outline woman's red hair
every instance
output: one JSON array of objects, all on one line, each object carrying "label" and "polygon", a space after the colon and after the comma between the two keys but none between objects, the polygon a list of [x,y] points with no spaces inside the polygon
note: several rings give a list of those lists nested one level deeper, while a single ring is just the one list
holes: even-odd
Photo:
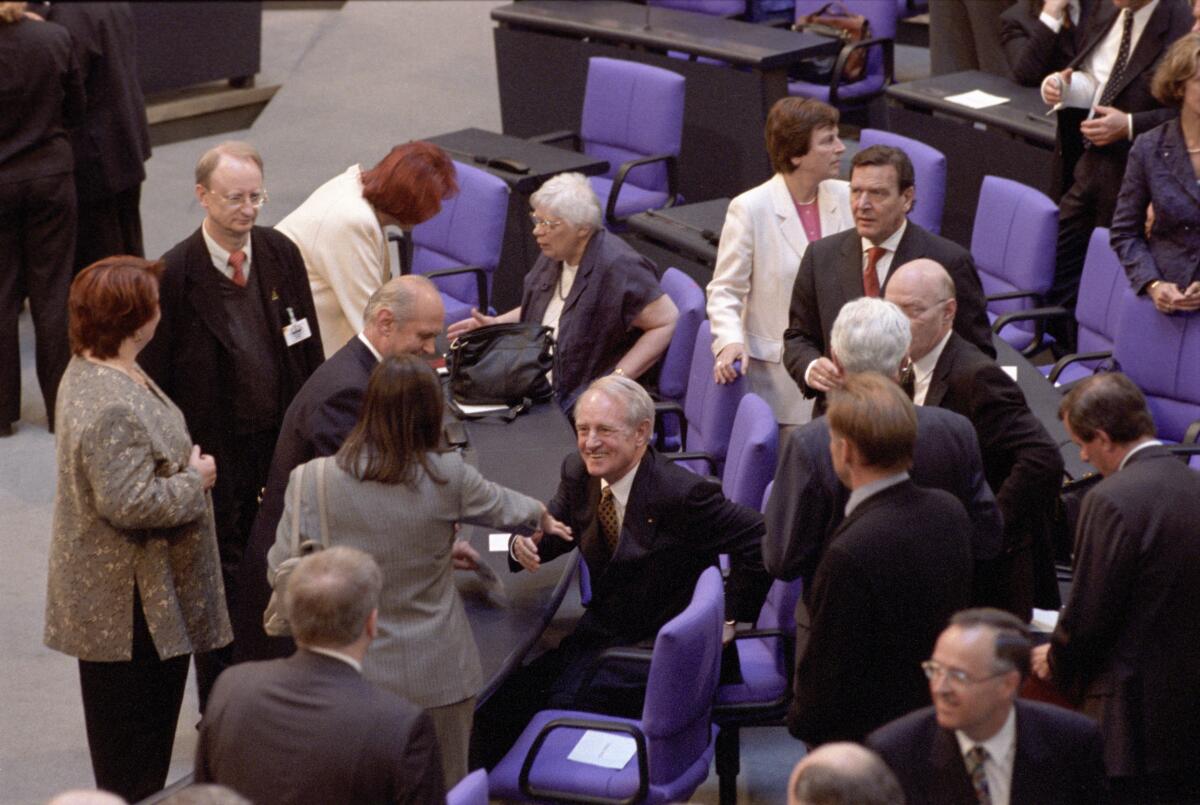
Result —
[{"label": "woman's red hair", "polygon": [[95,358],[106,359],[116,355],[122,342],[153,317],[158,307],[158,286],[165,267],[161,261],[150,261],[134,256],[123,255],[105,258],[89,266],[79,273],[71,284],[68,302],[70,348],[73,354],[80,355],[86,350]]},{"label": "woman's red hair", "polygon": [[456,194],[458,190],[453,162],[441,148],[429,143],[417,141],[394,147],[376,166],[362,172],[363,196],[371,205],[405,225],[415,225],[423,222],[437,214],[441,207],[441,201]]}]

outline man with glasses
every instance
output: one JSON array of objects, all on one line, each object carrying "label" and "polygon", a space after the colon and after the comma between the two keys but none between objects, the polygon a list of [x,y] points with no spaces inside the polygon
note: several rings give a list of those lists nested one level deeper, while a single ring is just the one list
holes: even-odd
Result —
[{"label": "man with glasses", "polygon": [[1104,775],[1101,738],[1095,724],[1086,717],[1054,706],[1017,698],[1021,684],[1030,671],[1031,641],[1027,626],[1009,613],[984,607],[957,612],[938,639],[931,658],[922,663],[934,705],[906,715],[874,732],[866,741],[896,773],[909,803],[935,802],[950,805],[1007,805],[1011,803],[1094,803],[1100,801]]},{"label": "man with glasses", "polygon": [[[166,266],[160,289],[161,322],[153,339],[140,355],[141,365],[183,411],[192,438],[217,460],[218,475],[213,502],[226,596],[231,612],[237,605],[236,572],[253,524],[283,415],[294,395],[323,359],[323,350],[304,263],[299,251],[286,236],[254,224],[267,199],[261,158],[252,145],[229,140],[207,151],[197,163],[195,194],[206,215],[199,229],[162,256]],[[232,655],[231,646],[196,658],[197,679],[202,711],[211,686]]]},{"label": "man with glasses", "polygon": [[914,368],[914,403],[951,410],[970,420],[978,436],[987,482],[994,492],[1004,521],[1004,551],[997,559],[977,565],[975,603],[1002,608],[1028,622],[1034,605],[1055,610],[1060,604],[1054,561],[1054,548],[1051,524],[1064,470],[1062,457],[1055,442],[1030,410],[1019,386],[1000,366],[952,330],[957,305],[955,283],[942,265],[931,259],[917,259],[895,269],[884,296],[899,307],[909,319],[913,338],[908,352]]}]

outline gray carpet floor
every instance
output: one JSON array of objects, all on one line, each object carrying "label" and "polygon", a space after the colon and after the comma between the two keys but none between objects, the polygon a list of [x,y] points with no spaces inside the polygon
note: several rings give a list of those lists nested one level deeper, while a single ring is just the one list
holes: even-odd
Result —
[{"label": "gray carpet floor", "polygon": [[[372,163],[396,143],[470,126],[500,130],[500,115],[488,10],[499,3],[457,2],[351,2],[338,11],[316,7],[265,11],[261,83],[282,83],[282,88],[249,130],[175,143],[155,149],[143,188],[142,209],[147,254],[159,255],[197,227],[203,215],[192,191],[194,162],[205,149],[231,136],[253,141],[264,155],[270,200],[258,222],[272,226],[320,184],[355,162]],[[0,441],[0,549],[4,558],[0,579],[0,804],[42,803],[58,791],[92,785],[75,661],[41,646],[47,556],[55,481],[53,437],[45,431],[45,415],[33,371],[34,350],[28,314],[21,321],[23,385],[22,417],[15,436]],[[781,802],[789,771],[803,751],[780,727],[744,732],[739,802],[754,803]],[[190,772],[198,715],[193,687],[189,684],[177,732],[170,780]],[[905,79],[928,74],[927,51],[898,47],[898,73]],[[715,776],[711,776],[692,801],[716,803]]]}]

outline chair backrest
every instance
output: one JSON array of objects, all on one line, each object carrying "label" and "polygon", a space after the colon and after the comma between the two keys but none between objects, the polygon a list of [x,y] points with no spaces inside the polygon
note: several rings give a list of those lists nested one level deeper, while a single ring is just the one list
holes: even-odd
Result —
[{"label": "chair backrest", "polygon": [[[1050,288],[1054,275],[1058,220],[1058,206],[1039,190],[1012,180],[994,176],[986,176],[981,187],[972,234],[971,249],[985,295],[1004,293],[1019,290],[1043,294]],[[988,311],[996,315],[1037,306],[1040,300],[1025,298],[988,302]],[[1012,326],[1027,332],[1032,331],[1033,324],[1022,322]]]},{"label": "chair backrest", "polygon": [[[764,630],[777,629],[786,635],[794,635],[796,629],[795,608],[802,592],[803,580],[798,578],[792,581],[775,580],[769,590],[756,623],[756,628]],[[773,479],[766,487],[762,497],[760,511],[765,513],[773,487]],[[790,668],[785,671],[790,674]]]},{"label": "chair backrest", "polygon": [[1159,437],[1172,441],[1180,441],[1190,423],[1200,418],[1200,314],[1165,315],[1157,311],[1149,298],[1130,294],[1124,297],[1114,346],[1114,356],[1120,368],[1145,394]]},{"label": "chair backrest", "polygon": [[489,801],[488,796],[488,780],[486,770],[478,769],[467,775],[447,793],[446,805],[487,805]]},{"label": "chair backrest", "polygon": [[[898,26],[898,15],[896,6],[884,0],[840,0],[849,13],[865,16],[868,20],[870,38],[895,40]],[[869,47],[866,74],[863,81],[882,83],[884,72],[884,55],[882,46]],[[829,0],[795,0],[795,20],[817,12],[829,3]]]},{"label": "chair backrest", "polygon": [[705,295],[703,289],[688,275],[676,268],[667,268],[660,281],[660,285],[679,311],[675,329],[663,359],[659,377],[659,394],[666,399],[681,402],[687,389],[688,377],[696,344],[696,332],[705,317]]},{"label": "chair backrest", "polygon": [[[442,202],[442,208],[433,218],[413,228],[413,268],[418,273],[467,265],[477,265],[487,270],[490,296],[492,275],[499,261],[507,216],[509,188],[503,180],[473,166],[455,162],[456,175],[459,191],[457,195]],[[433,280],[443,293],[457,300],[477,304],[475,278],[465,274]]]},{"label": "chair backrest", "polygon": [[718,683],[724,603],[724,593],[720,571],[714,566],[706,569],[699,577],[690,603],[684,610],[660,629],[654,645],[642,717],[642,729],[647,737],[651,784],[660,784],[677,779],[705,751],[711,739],[710,722],[714,695]]},{"label": "chair backrest", "polygon": [[[683,76],[668,70],[634,62],[600,57],[590,58],[580,129],[583,149],[587,154],[607,160],[610,166],[607,178],[614,178],[622,163],[650,155],[668,154],[678,156],[682,137],[685,81]],[[655,163],[632,169],[626,176],[626,182],[642,189],[664,192],[668,189],[665,164]]]},{"label": "chair backrest", "polygon": [[764,491],[773,478],[778,450],[778,426],[770,406],[757,394],[747,393],[739,402],[732,426],[722,479],[723,490],[727,498],[748,507],[757,508],[763,499]]},{"label": "chair backrest", "polygon": [[[1114,344],[1123,298],[1133,293],[1122,265],[1110,245],[1108,228],[1096,227],[1091,236],[1083,268],[1075,314],[1078,326],[1077,351],[1084,352],[1111,350]],[[1086,365],[1093,366],[1098,362],[1090,360]]]},{"label": "chair backrest", "polygon": [[908,217],[915,223],[932,232],[939,234],[943,215],[946,180],[946,157],[942,152],[917,140],[877,129],[863,128],[860,134],[860,147],[865,148],[874,145],[885,145],[899,148],[907,154],[913,164],[915,179],[915,205]]},{"label": "chair backrest", "polygon": [[684,401],[684,409],[688,424],[686,450],[707,452],[717,460],[716,474],[720,476],[729,446],[734,417],[741,399],[749,391],[745,375],[740,373],[736,380],[728,384],[717,384],[712,377],[714,359],[711,349],[711,324],[705,319],[698,328],[686,395]]},{"label": "chair backrest", "polygon": [[647,5],[718,16],[737,16],[745,13],[747,4],[746,0],[647,0]]}]

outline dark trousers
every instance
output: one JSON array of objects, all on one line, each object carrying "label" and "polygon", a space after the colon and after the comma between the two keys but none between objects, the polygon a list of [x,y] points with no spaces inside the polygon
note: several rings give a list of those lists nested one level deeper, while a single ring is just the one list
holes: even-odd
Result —
[{"label": "dark trousers", "polygon": [[67,332],[67,300],[71,278],[71,262],[75,245],[76,205],[74,183],[71,173],[0,184],[0,426],[20,419],[21,376],[18,334],[18,318],[24,299],[29,298],[35,337],[36,369],[49,424],[53,430],[56,391],[70,356]]},{"label": "dark trousers", "polygon": [[132,660],[113,662],[78,661],[89,750],[97,787],[117,794],[131,802],[136,802],[163,788],[168,774],[177,721],[185,688],[188,668],[187,654],[160,661],[147,626],[139,596],[134,592]]},{"label": "dark trousers", "polygon": [[142,225],[140,215],[140,195],[141,183],[111,196],[98,199],[78,199],[78,220],[74,267],[76,273],[95,262],[112,255],[123,255],[144,256]]},{"label": "dark trousers", "polygon": [[930,0],[929,50],[932,76],[968,70],[978,70],[1007,77],[1009,69],[1000,40],[1000,15],[1012,4],[1012,0]]}]

